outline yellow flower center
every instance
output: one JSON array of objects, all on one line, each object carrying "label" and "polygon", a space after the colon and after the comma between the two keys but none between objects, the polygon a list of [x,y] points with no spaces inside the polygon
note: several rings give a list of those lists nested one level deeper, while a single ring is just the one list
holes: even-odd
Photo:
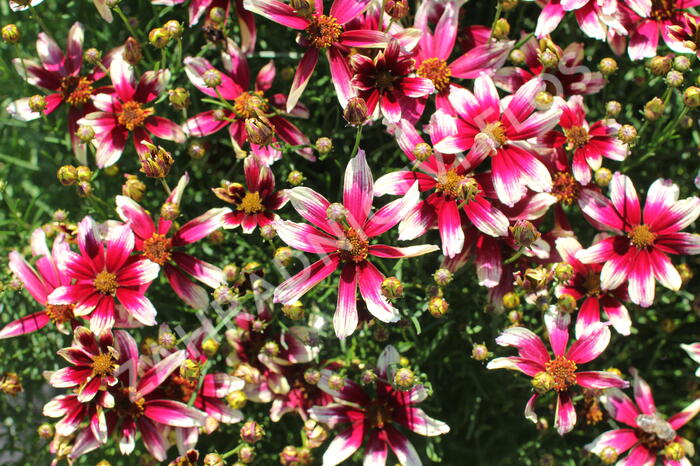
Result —
[{"label": "yellow flower center", "polygon": [[260,212],[264,210],[264,208],[260,196],[258,192],[246,192],[245,196],[243,197],[238,206],[238,209],[243,211],[248,214],[252,214]]},{"label": "yellow flower center", "polygon": [[85,77],[77,76],[66,76],[61,79],[60,90],[64,100],[71,106],[77,106],[88,102],[95,89],[92,86],[93,81],[92,81]]},{"label": "yellow flower center", "polygon": [[450,169],[445,173],[438,175],[436,191],[445,195],[455,198],[459,197],[459,187],[460,183],[465,177],[457,173],[454,169]]},{"label": "yellow flower center", "polygon": [[657,235],[651,231],[647,225],[636,225],[631,231],[627,233],[627,235],[633,245],[639,249],[642,249],[652,245]]},{"label": "yellow flower center", "polygon": [[91,365],[94,374],[101,377],[113,374],[117,367],[116,362],[111,354],[98,354],[92,358],[93,361]]},{"label": "yellow flower center", "polygon": [[260,113],[265,114],[269,110],[268,100],[263,97],[263,91],[256,91],[254,92],[244,92],[234,100],[234,110],[236,114],[240,119],[244,119],[256,117]]},{"label": "yellow flower center", "polygon": [[595,272],[590,271],[586,276],[583,285],[587,292],[587,296],[591,296],[595,297],[599,296],[602,292],[600,287],[601,285],[600,274]]},{"label": "yellow flower center", "polygon": [[577,369],[575,362],[567,359],[563,356],[557,356],[555,359],[551,360],[545,364],[546,373],[552,377],[553,381],[553,388],[558,391],[564,391],[575,384],[577,379],[575,373]]},{"label": "yellow flower center", "polygon": [[131,387],[129,388],[122,388],[115,396],[115,409],[119,417],[139,418],[144,412],[144,408],[145,400],[141,397],[132,400],[132,397],[135,392],[135,388]]},{"label": "yellow flower center", "polygon": [[435,87],[438,92],[445,90],[450,84],[451,71],[446,61],[438,58],[429,58],[421,63],[416,72],[418,76],[429,79],[432,81]]},{"label": "yellow flower center", "polygon": [[338,247],[337,251],[343,260],[347,262],[351,261],[357,263],[364,261],[367,258],[369,246],[367,240],[361,237],[353,228],[349,227],[345,231],[345,238],[338,240]]},{"label": "yellow flower center", "polygon": [[564,129],[564,133],[567,140],[567,149],[570,150],[578,148],[586,144],[591,138],[587,131],[584,127],[580,126],[573,126],[567,129]]},{"label": "yellow flower center", "polygon": [[73,311],[74,305],[56,305],[48,304],[44,310],[47,315],[51,321],[55,324],[59,324],[67,322],[73,319],[74,317]]},{"label": "yellow flower center", "polygon": [[105,270],[101,271],[103,272],[98,273],[96,277],[93,282],[93,284],[98,291],[103,294],[113,294],[117,288],[117,284],[116,275]]},{"label": "yellow flower center", "polygon": [[498,148],[499,147],[506,143],[507,139],[503,125],[500,121],[487,124],[482,131],[482,133],[487,135],[495,144]]},{"label": "yellow flower center", "polygon": [[675,5],[675,0],[652,0],[651,17],[658,21],[667,21],[673,19],[674,14],[676,10]]},{"label": "yellow flower center", "polygon": [[319,15],[310,19],[310,24],[306,27],[305,32],[309,41],[314,48],[327,48],[337,42],[343,31],[343,27],[337,22],[337,19],[331,16]]},{"label": "yellow flower center", "polygon": [[146,119],[154,113],[152,108],[143,109],[141,103],[134,101],[130,101],[122,104],[122,111],[118,115],[117,119],[119,124],[126,127],[128,131],[133,131],[134,129],[143,125]]},{"label": "yellow flower center", "polygon": [[560,203],[567,205],[571,205],[578,197],[580,185],[569,172],[556,172],[553,178],[552,194],[557,198]]},{"label": "yellow flower center", "polygon": [[172,240],[161,234],[154,233],[150,238],[143,242],[143,253],[146,258],[162,266],[170,259],[171,255]]}]

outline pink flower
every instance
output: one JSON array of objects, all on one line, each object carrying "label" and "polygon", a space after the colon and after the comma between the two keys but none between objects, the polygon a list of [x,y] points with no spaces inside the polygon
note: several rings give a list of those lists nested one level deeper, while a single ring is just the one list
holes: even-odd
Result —
[{"label": "pink flower", "polygon": [[[685,45],[670,33],[669,27],[683,22],[684,15],[689,15],[686,9],[700,5],[700,0],[673,0],[663,1],[641,0],[626,0],[627,5],[634,11],[625,8],[625,15],[624,24],[629,33],[628,54],[632,61],[655,56],[660,34],[667,46],[675,52],[686,53],[692,52]],[[697,15],[691,17],[698,19]]]},{"label": "pink flower", "polygon": [[690,50],[694,50],[697,57],[700,57],[700,28],[698,25],[698,18],[689,14],[685,13],[680,20],[672,25],[667,27],[668,35],[674,40]]},{"label": "pink flower", "polygon": [[700,199],[693,197],[678,201],[679,188],[669,180],[658,179],[649,187],[646,204],[642,215],[636,191],[631,180],[625,175],[616,172],[610,185],[610,199],[592,191],[582,192],[579,204],[584,213],[597,229],[610,231],[613,235],[576,254],[576,258],[583,263],[604,263],[601,272],[601,290],[614,290],[627,281],[630,299],[636,304],[646,308],[654,302],[654,278],[670,290],[678,290],[681,285],[681,278],[667,254],[679,254],[692,255],[700,253],[700,235],[679,232],[695,221],[700,213]]},{"label": "pink flower", "polygon": [[278,218],[274,212],[284,206],[288,200],[285,191],[275,191],[275,182],[274,175],[270,167],[264,164],[255,155],[249,155],[244,162],[244,171],[246,182],[246,187],[238,183],[223,182],[223,187],[212,188],[216,196],[234,206],[235,211],[226,213],[223,219],[223,228],[234,228],[241,226],[243,233],[249,234],[253,232],[257,226],[264,226],[269,225]]},{"label": "pink flower", "polygon": [[600,40],[605,40],[608,26],[624,34],[624,28],[617,17],[617,0],[549,0],[543,8],[540,14],[535,32],[536,38],[543,38],[555,30],[567,12],[574,11],[580,29],[589,37]]},{"label": "pink flower", "polygon": [[606,324],[598,323],[591,324],[570,347],[566,349],[569,339],[569,315],[549,311],[545,316],[545,323],[549,340],[554,355],[553,359],[539,337],[528,329],[521,327],[512,327],[505,330],[495,341],[502,346],[512,346],[518,349],[518,356],[496,358],[489,362],[487,369],[509,369],[519,371],[533,378],[532,384],[536,391],[526,405],[525,417],[537,423],[537,416],[534,411],[534,405],[538,397],[553,389],[557,395],[555,425],[560,436],[572,430],[576,422],[576,413],[572,399],[572,389],[576,386],[595,389],[614,387],[628,387],[628,383],[611,372],[591,371],[579,371],[578,366],[596,359],[606,348],[610,339],[610,332]]},{"label": "pink flower", "polygon": [[525,62],[522,67],[508,66],[499,69],[493,76],[494,81],[498,87],[508,92],[513,93],[525,83],[538,76],[547,73],[547,90],[554,95],[564,97],[580,94],[586,95],[598,93],[604,87],[606,82],[601,73],[597,71],[591,71],[583,65],[585,56],[584,45],[579,42],[570,43],[563,51],[557,46],[557,50],[561,56],[555,69],[544,68],[539,58],[540,47],[538,41],[533,38],[527,41],[520,49],[525,54]]},{"label": "pink flower", "polygon": [[628,466],[639,465],[647,466],[656,464],[657,455],[661,455],[664,466],[691,466],[686,456],[692,456],[694,450],[693,443],[675,433],[698,414],[700,410],[700,399],[697,399],[680,412],[666,419],[657,411],[651,390],[648,384],[633,369],[629,371],[634,375],[634,397],[637,404],[621,391],[616,389],[607,390],[601,399],[608,413],[618,422],[629,426],[604,432],[592,442],[585,446],[586,450],[601,457],[607,456],[616,458],[629,450],[629,454],[616,464]]},{"label": "pink flower", "polygon": [[159,270],[158,264],[131,254],[134,248],[134,235],[128,225],[120,225],[111,229],[104,243],[92,218],[88,216],[81,221],[78,227],[78,242],[80,254],[65,250],[58,259],[58,267],[61,272],[76,280],[74,284],[60,286],[49,295],[48,300],[50,304],[75,305],[73,313],[77,316],[85,316],[90,319],[90,329],[97,333],[114,326],[118,303],[142,325],[154,325],[156,310],[144,294],[151,282],[157,277]]},{"label": "pink flower", "polygon": [[98,167],[103,168],[117,162],[121,156],[126,144],[127,137],[131,133],[137,153],[148,153],[148,148],[143,145],[142,141],[151,142],[150,134],[163,139],[183,143],[185,139],[184,134],[179,126],[170,120],[155,115],[154,108],[145,106],[164,92],[170,75],[169,70],[148,71],[136,82],[133,68],[119,55],[112,60],[110,67],[110,74],[114,88],[114,94],[99,94],[93,97],[93,104],[99,110],[88,114],[77,123],[93,127],[96,136],[93,142],[97,146],[96,157]]},{"label": "pink flower", "polygon": [[282,283],[274,291],[274,302],[293,303],[337,269],[341,268],[337,307],[334,317],[334,327],[338,338],[344,338],[354,332],[358,322],[356,295],[358,287],[370,313],[382,322],[396,322],[399,318],[398,312],[381,293],[381,284],[385,276],[367,259],[371,256],[394,259],[419,256],[436,250],[437,246],[423,245],[400,248],[384,245],[370,245],[370,239],[390,229],[405,217],[418,201],[418,189],[417,182],[403,197],[388,204],[371,215],[373,195],[373,179],[363,151],[351,160],[346,169],[344,183],[343,204],[331,204],[320,194],[306,187],[293,188],[288,194],[293,206],[299,214],[315,226],[283,220],[275,222],[274,226],[281,239],[291,247],[307,252],[324,254],[323,258]]},{"label": "pink flower", "polygon": [[338,401],[337,403],[311,409],[311,417],[318,422],[326,424],[333,428],[340,425],[347,425],[346,429],[340,432],[330,444],[323,456],[323,465],[333,466],[342,462],[351,456],[362,445],[366,434],[367,440],[364,456],[364,464],[386,465],[389,447],[402,465],[418,465],[422,464],[418,453],[410,442],[395,426],[396,424],[423,436],[439,436],[449,432],[449,426],[443,422],[430,417],[420,408],[414,406],[425,400],[428,395],[423,385],[416,385],[408,391],[401,391],[386,382],[391,379],[400,358],[399,354],[393,346],[389,345],[383,351],[377,361],[376,397],[370,397],[357,383],[343,378],[343,386],[339,389],[329,387],[328,380],[334,373],[328,370],[323,370],[319,387]]},{"label": "pink flower", "polygon": [[46,326],[49,322],[53,322],[61,332],[68,333],[67,324],[75,319],[72,304],[62,305],[48,304],[48,297],[55,289],[65,285],[70,285],[72,280],[70,276],[60,271],[58,267],[59,259],[64,252],[69,251],[69,247],[62,234],[56,235],[51,252],[47,247],[46,236],[42,229],[38,229],[33,232],[31,239],[32,255],[38,257],[34,268],[14,250],[9,255],[9,268],[22,283],[31,296],[40,304],[44,306],[43,310],[18,319],[6,325],[0,332],[0,339],[26,334],[40,329]]},{"label": "pink flower", "polygon": [[[272,114],[267,117],[275,132],[276,137],[293,146],[310,144],[308,138],[294,125],[281,115],[286,111],[286,98],[283,94],[265,95],[271,88],[276,74],[276,69],[272,61],[260,69],[255,82],[254,91],[248,91],[250,72],[246,58],[236,44],[229,38],[226,48],[222,53],[225,72],[220,72],[221,84],[215,88],[208,87],[204,82],[203,74],[214,68],[208,60],[200,57],[186,57],[184,61],[186,74],[195,87],[208,96],[216,98],[220,97],[227,101],[231,101],[234,105],[201,113],[187,120],[183,129],[190,135],[200,137],[212,134],[228,126],[228,130],[238,153],[248,139],[244,121],[259,114]],[[252,151],[269,165],[281,157],[280,151],[271,146],[262,146],[251,144]],[[308,109],[298,102],[289,112],[290,115],[304,118],[308,118]],[[315,159],[310,148],[296,150],[301,155],[310,160]]]},{"label": "pink flower", "polygon": [[463,88],[454,88],[450,94],[449,99],[458,116],[456,134],[445,137],[434,146],[437,151],[450,155],[473,148],[465,159],[473,168],[490,155],[493,184],[500,201],[507,205],[512,206],[524,196],[526,186],[537,192],[550,191],[552,184],[551,177],[546,167],[535,155],[534,150],[526,141],[543,134],[552,129],[558,122],[562,110],[554,108],[544,112],[535,112],[534,100],[537,93],[545,88],[543,81],[538,78],[529,81],[524,85],[510,98],[500,101],[492,79],[483,74],[475,80],[474,94]]},{"label": "pink flower", "polygon": [[188,276],[192,277],[210,287],[215,288],[225,281],[222,271],[217,267],[177,249],[201,240],[224,225],[224,216],[231,212],[228,208],[211,209],[181,226],[169,236],[174,220],[178,217],[180,200],[185,187],[189,181],[189,177],[186,173],[167,199],[161,210],[160,218],[156,224],[147,211],[133,200],[125,196],[116,196],[117,212],[123,221],[129,225],[135,236],[135,248],[142,253],[143,257],[162,267],[173,290],[182,300],[195,309],[206,309],[209,301],[207,291],[192,282]]},{"label": "pink flower", "polygon": [[295,10],[288,4],[275,0],[243,0],[246,9],[292,29],[301,30],[298,41],[306,50],[297,68],[287,102],[287,111],[291,113],[308,83],[318,61],[319,51],[325,50],[328,59],[333,84],[341,106],[345,107],[349,98],[355,95],[350,82],[351,73],[344,55],[349,48],[384,48],[387,43],[387,35],[379,31],[362,29],[352,30],[344,30],[344,25],[360,15],[370,5],[370,0],[334,0],[327,15],[323,12],[323,1],[308,2],[309,7],[304,10]]},{"label": "pink flower", "polygon": [[354,87],[358,89],[358,95],[366,100],[369,114],[376,118],[380,112],[391,123],[396,123],[401,119],[402,108],[418,106],[422,109],[411,112],[420,116],[424,103],[414,100],[432,93],[435,89],[430,79],[408,75],[414,72],[414,60],[409,55],[401,54],[399,40],[392,39],[384,51],[379,51],[373,59],[359,53],[350,56],[350,64],[354,75],[351,82]]},{"label": "pink flower", "polygon": [[612,160],[621,161],[626,158],[628,150],[626,145],[620,141],[617,136],[618,128],[603,121],[599,121],[589,125],[586,119],[586,112],[583,106],[583,100],[581,96],[573,96],[567,101],[559,100],[554,104],[562,110],[561,118],[559,123],[564,132],[553,131],[543,137],[542,142],[549,147],[558,147],[566,145],[566,149],[573,152],[572,171],[577,181],[584,185],[590,184],[591,178],[591,169],[596,170],[602,166],[602,158],[605,157]]},{"label": "pink flower", "polygon": [[[492,236],[508,236],[509,219],[489,202],[483,187],[478,181],[490,182],[488,174],[474,176],[470,165],[454,155],[437,153],[420,137],[414,126],[405,120],[401,120],[396,126],[395,136],[400,146],[409,159],[421,171],[401,171],[390,173],[378,179],[374,189],[375,195],[392,194],[405,195],[413,184],[418,181],[420,191],[434,190],[425,201],[420,201],[399,225],[399,240],[411,240],[423,235],[428,229],[437,225],[440,232],[443,253],[449,257],[453,257],[463,249],[464,241],[463,224],[470,222],[485,234]],[[432,116],[429,128],[431,141],[439,141],[450,135],[456,134],[455,119],[439,110]],[[424,156],[420,151],[428,151],[429,157],[421,163],[416,158],[416,154]]]},{"label": "pink flower", "polygon": [[576,336],[580,337],[586,329],[595,323],[600,322],[600,314],[601,306],[614,328],[622,335],[630,335],[631,320],[627,308],[621,303],[627,299],[627,293],[623,286],[607,291],[601,290],[600,281],[600,272],[603,267],[599,264],[582,264],[575,256],[582,248],[581,244],[573,237],[563,237],[556,240],[556,247],[563,261],[572,266],[574,271],[573,277],[569,280],[560,284],[556,291],[557,296],[567,294],[578,300],[583,300],[577,313],[576,330]]},{"label": "pink flower", "polygon": [[91,401],[97,394],[99,390],[104,390],[109,386],[114,386],[117,382],[116,374],[118,367],[117,361],[119,356],[111,330],[107,329],[96,335],[85,327],[78,327],[74,330],[72,347],[61,349],[58,354],[73,365],[52,373],[50,380],[51,385],[58,388],[74,388],[78,396],[77,400],[83,403]]},{"label": "pink flower", "polygon": [[[68,104],[68,131],[75,154],[80,160],[84,160],[86,152],[85,144],[80,141],[75,134],[78,127],[78,121],[88,113],[95,110],[90,98],[95,94],[106,90],[103,88],[94,88],[94,83],[106,75],[98,65],[88,74],[82,76],[84,27],[77,21],[69,30],[65,55],[55,41],[43,32],[39,32],[36,47],[41,63],[19,58],[13,60],[14,68],[28,83],[52,92],[45,97],[47,106],[42,114],[49,115],[64,103]],[[28,97],[12,102],[6,109],[14,118],[24,121],[40,118],[41,114],[30,109]],[[111,52],[103,58],[103,66],[109,66],[112,56]]]},{"label": "pink flower", "polygon": [[[250,53],[254,50],[256,39],[256,28],[253,16],[250,12],[244,9],[242,0],[235,0],[234,5],[234,15],[237,16],[244,53]],[[198,23],[204,13],[208,13],[205,19],[205,25],[210,25],[213,23],[208,16],[212,9],[216,7],[223,8],[225,12],[225,19],[223,23],[225,25],[229,17],[231,5],[231,0],[191,0],[188,8],[189,16],[189,26],[191,27]],[[174,6],[184,3],[185,0],[150,0],[153,5],[161,5]]]}]

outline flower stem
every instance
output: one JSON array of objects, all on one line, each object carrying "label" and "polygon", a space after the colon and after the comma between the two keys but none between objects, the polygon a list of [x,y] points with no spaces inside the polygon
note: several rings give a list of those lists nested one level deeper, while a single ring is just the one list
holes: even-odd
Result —
[{"label": "flower stem", "polygon": [[32,13],[32,15],[36,21],[37,23],[43,31],[45,33],[50,36],[48,29],[34,7],[30,3],[30,9]]},{"label": "flower stem", "polygon": [[524,255],[524,251],[525,253],[525,248],[521,247],[515,254],[506,260],[505,259],[504,264],[509,264],[514,262]]},{"label": "flower stem", "polygon": [[168,195],[169,196],[172,192],[165,179],[163,178],[159,178],[161,184]]},{"label": "flower stem", "polygon": [[360,125],[357,130],[354,146],[351,153],[350,158],[353,158],[357,153],[359,149],[359,146],[361,138],[363,127],[364,126]]}]

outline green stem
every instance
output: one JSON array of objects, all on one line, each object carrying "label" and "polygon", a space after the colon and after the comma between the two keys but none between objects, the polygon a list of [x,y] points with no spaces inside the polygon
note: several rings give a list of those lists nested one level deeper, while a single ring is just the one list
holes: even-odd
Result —
[{"label": "green stem", "polygon": [[361,124],[359,127],[358,125],[355,141],[354,146],[351,153],[350,158],[353,158],[357,153],[359,149],[360,142],[362,134],[363,127]]},{"label": "green stem", "polygon": [[160,182],[169,197],[172,192],[165,179],[163,178],[159,178]]},{"label": "green stem", "polygon": [[489,37],[489,42],[492,40],[493,36],[493,32],[496,26],[497,22],[500,18],[502,11],[502,3],[499,1],[497,5],[496,14],[493,22],[492,25]]},{"label": "green stem", "polygon": [[221,456],[222,459],[225,459],[233,455],[239,451],[245,444],[242,443],[238,445],[238,446],[231,450],[227,452],[222,455]]},{"label": "green stem", "polygon": [[128,19],[119,6],[116,6],[114,9],[123,22],[130,34],[135,39],[137,39],[138,35],[133,28],[131,24]]},{"label": "green stem", "polygon": [[524,37],[520,40],[514,45],[514,49],[518,49],[533,37],[534,37],[534,33],[530,33]]},{"label": "green stem", "polygon": [[514,262],[524,255],[525,249],[524,247],[521,247],[515,254],[503,262],[506,264],[509,264]]},{"label": "green stem", "polygon": [[32,15],[37,22],[40,27],[43,31],[45,33],[50,36],[48,29],[34,7],[30,3],[30,10],[32,13]]}]

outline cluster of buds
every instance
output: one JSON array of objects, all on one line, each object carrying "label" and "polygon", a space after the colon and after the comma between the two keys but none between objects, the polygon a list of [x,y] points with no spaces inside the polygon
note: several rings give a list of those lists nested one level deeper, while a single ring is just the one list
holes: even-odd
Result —
[{"label": "cluster of buds", "polygon": [[280,460],[280,464],[284,466],[297,466],[308,465],[313,462],[313,457],[309,448],[303,447],[299,447],[288,445],[279,453]]},{"label": "cluster of buds", "polygon": [[60,183],[65,186],[76,186],[78,195],[82,197],[87,197],[91,195],[93,190],[90,182],[92,175],[91,170],[86,166],[80,166],[76,167],[71,165],[64,165],[57,170],[57,177]]},{"label": "cluster of buds", "polygon": [[179,39],[182,35],[184,31],[183,25],[179,22],[175,20],[169,20],[161,27],[155,28],[150,31],[148,35],[149,43],[154,47],[160,49],[165,47],[173,39]]},{"label": "cluster of buds", "polygon": [[167,176],[174,161],[170,153],[160,146],[156,146],[147,141],[141,141],[142,144],[147,147],[148,151],[139,153],[140,171],[150,178],[164,178]]}]

